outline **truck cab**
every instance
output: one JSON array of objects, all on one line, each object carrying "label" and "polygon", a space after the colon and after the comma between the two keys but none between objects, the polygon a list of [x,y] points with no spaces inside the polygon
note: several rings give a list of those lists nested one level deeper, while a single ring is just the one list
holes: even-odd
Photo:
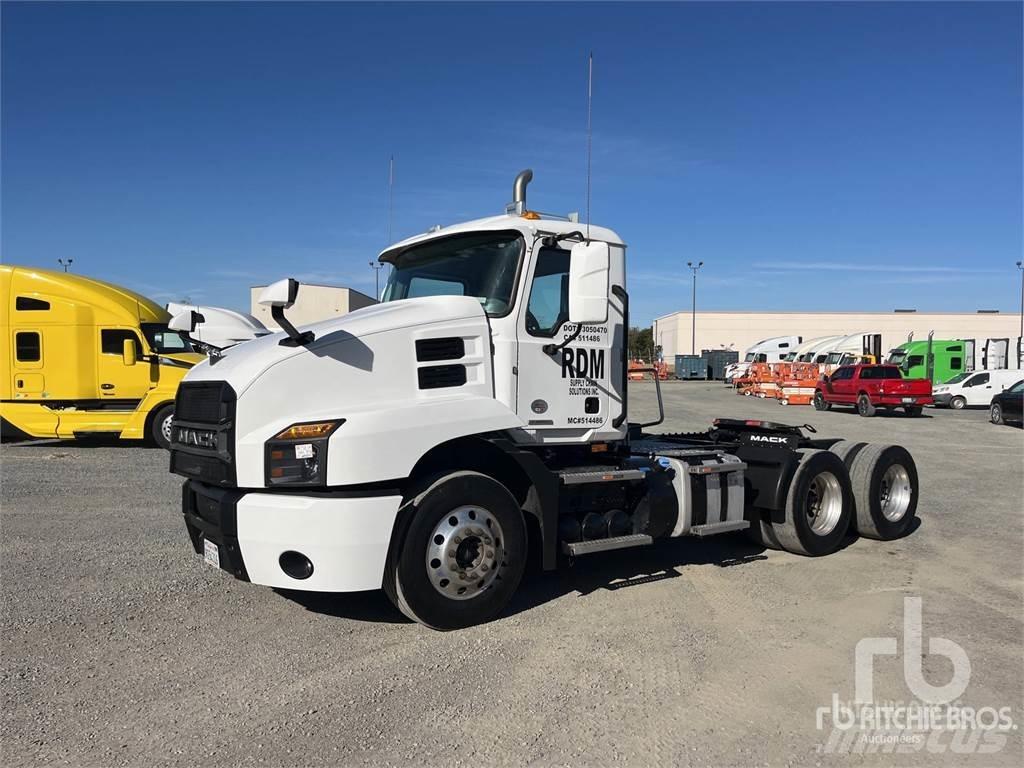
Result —
[{"label": "truck cab", "polygon": [[121,287],[77,275],[41,269],[6,265],[0,267],[0,413],[5,436],[45,438],[72,438],[103,434],[129,439],[147,439],[168,447],[176,387],[188,370],[202,359],[184,337],[167,327],[170,315],[151,300]]},{"label": "truck cab", "polygon": [[759,364],[770,364],[782,361],[802,342],[802,336],[785,336],[783,337],[774,337],[761,340],[745,351],[743,359],[726,367],[725,380],[731,382],[748,374],[753,366]]},{"label": "truck cab", "polygon": [[[795,427],[724,419],[702,434],[664,434],[648,431],[659,422],[628,422],[626,336],[629,314],[624,242],[613,230],[527,209],[526,188],[533,173],[520,173],[505,214],[438,229],[389,246],[379,259],[393,266],[380,304],[298,329],[286,317],[303,286],[288,278],[267,287],[260,298],[283,331],[247,342],[192,369],[178,390],[172,434],[170,470],[184,477],[181,509],[191,545],[207,563],[242,580],[276,588],[332,592],[382,589],[406,616],[434,628],[451,629],[487,621],[502,610],[518,586],[530,552],[545,571],[580,557],[620,548],[650,546],[656,539],[744,531],[769,545],[810,556],[832,553],[854,523],[862,535],[886,539],[909,531],[916,510],[917,476],[911,456],[895,446],[857,452],[849,471],[843,458],[852,448],[837,440],[816,441]],[[849,474],[859,463],[872,478],[898,465],[899,494],[855,501]]]}]

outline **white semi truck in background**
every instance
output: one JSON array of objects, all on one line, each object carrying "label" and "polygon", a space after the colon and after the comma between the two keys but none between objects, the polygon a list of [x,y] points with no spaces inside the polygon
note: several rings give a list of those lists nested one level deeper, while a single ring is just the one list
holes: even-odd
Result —
[{"label": "white semi truck in background", "polygon": [[783,336],[764,339],[747,349],[742,360],[729,364],[725,370],[725,382],[730,383],[735,379],[746,375],[754,363],[774,363],[783,361],[802,341],[802,336]]},{"label": "white semi truck in background", "polygon": [[625,276],[625,244],[614,231],[526,209],[526,191],[532,172],[518,175],[506,214],[439,229],[392,245],[379,257],[392,268],[381,304],[297,330],[285,316],[300,287],[293,279],[273,284],[261,296],[284,331],[243,343],[193,368],[179,389],[173,425],[171,470],[183,476],[182,509],[191,544],[209,563],[242,580],[277,588],[333,592],[383,589],[404,615],[436,629],[453,629],[487,621],[502,611],[516,590],[531,553],[544,570],[594,552],[651,545],[659,539],[746,531],[765,546],[813,556],[834,552],[850,531],[881,540],[903,536],[914,528],[919,480],[912,456],[901,447],[812,438],[813,429],[721,418],[705,433],[652,433],[656,423],[630,423],[627,418],[627,336],[629,305]]}]

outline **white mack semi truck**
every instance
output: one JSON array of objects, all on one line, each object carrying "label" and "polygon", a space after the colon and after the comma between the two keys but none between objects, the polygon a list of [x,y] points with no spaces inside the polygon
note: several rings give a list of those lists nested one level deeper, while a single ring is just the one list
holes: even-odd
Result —
[{"label": "white mack semi truck", "polygon": [[192,545],[209,563],[242,580],[277,588],[337,592],[383,589],[404,615],[436,629],[454,629],[487,621],[502,611],[518,587],[530,552],[544,570],[594,552],[655,545],[660,539],[746,531],[765,546],[813,556],[832,553],[852,530],[872,539],[893,539],[913,530],[919,480],[912,457],[902,447],[813,439],[810,428],[720,418],[706,433],[660,434],[627,419],[627,336],[629,305],[625,276],[625,243],[610,230],[526,209],[528,170],[515,180],[513,200],[505,214],[436,230],[392,245],[379,258],[392,267],[381,304],[296,330],[285,315],[300,285],[287,279],[266,288],[262,299],[284,331],[246,342],[194,367],[179,387],[172,433],[171,470],[185,477],[181,504]]}]

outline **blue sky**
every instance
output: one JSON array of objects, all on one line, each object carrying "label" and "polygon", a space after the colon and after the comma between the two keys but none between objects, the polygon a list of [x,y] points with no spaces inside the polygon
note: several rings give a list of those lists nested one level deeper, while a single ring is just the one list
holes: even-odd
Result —
[{"label": "blue sky", "polygon": [[635,323],[690,305],[687,260],[703,260],[698,303],[708,309],[1018,310],[1022,239],[1022,15],[1020,3],[539,5],[173,4],[3,4],[2,13],[2,261],[56,267],[56,258],[74,258],[73,270],[131,286],[162,302],[181,298],[248,309],[248,286],[284,276],[374,290],[369,262],[387,242],[387,158],[395,155],[394,232],[396,239],[439,225],[503,211],[516,171],[532,166],[531,208],[560,212],[584,208],[586,54],[595,50],[593,220],[617,230],[630,245],[628,273]]}]

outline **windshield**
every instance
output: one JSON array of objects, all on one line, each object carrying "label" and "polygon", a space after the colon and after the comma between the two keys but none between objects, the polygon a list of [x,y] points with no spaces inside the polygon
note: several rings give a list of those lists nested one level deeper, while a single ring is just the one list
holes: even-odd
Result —
[{"label": "windshield", "polygon": [[744,362],[752,362],[754,359],[754,353],[747,353],[744,359]]},{"label": "windshield", "polygon": [[972,374],[974,372],[964,372],[959,374],[958,374],[946,381],[945,384],[954,384],[958,383],[962,381]]},{"label": "windshield", "polygon": [[190,353],[194,351],[192,345],[178,332],[170,329],[164,324],[142,323],[141,328],[152,350],[157,353]]},{"label": "windshield", "polygon": [[890,352],[889,358],[887,362],[891,364],[899,364],[907,354],[906,350],[899,349],[895,349]]},{"label": "windshield", "polygon": [[511,307],[516,276],[523,247],[523,239],[518,233],[510,232],[459,235],[414,246],[400,253],[392,263],[393,267],[382,296],[383,302],[427,296],[448,295],[475,296],[489,315],[496,316],[507,314]]},{"label": "windshield", "polygon": [[844,353],[840,352],[832,352],[827,356],[826,360],[827,364],[834,365],[839,363],[842,359]]}]

